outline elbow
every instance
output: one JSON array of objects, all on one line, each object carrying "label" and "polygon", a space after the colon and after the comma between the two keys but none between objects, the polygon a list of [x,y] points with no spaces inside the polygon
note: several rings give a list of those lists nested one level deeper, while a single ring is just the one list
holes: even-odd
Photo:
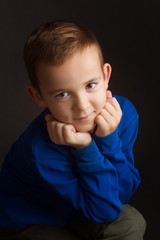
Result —
[{"label": "elbow", "polygon": [[87,211],[87,215],[86,217],[93,221],[100,223],[111,222],[117,218],[120,214],[122,210],[122,204],[123,203],[119,202],[115,205],[111,204],[111,202],[108,206],[108,204],[104,205],[100,205],[95,209],[93,208],[89,208]]},{"label": "elbow", "polygon": [[120,214],[122,210],[122,205],[120,202],[119,204],[108,209],[106,216],[107,217],[105,217],[103,222],[111,222],[115,220]]},{"label": "elbow", "polygon": [[141,181],[139,180],[141,179],[136,179],[136,181],[130,181],[130,183],[128,183],[120,189],[119,194],[120,202],[121,200],[122,204],[127,204],[132,196],[134,194],[138,187]]}]

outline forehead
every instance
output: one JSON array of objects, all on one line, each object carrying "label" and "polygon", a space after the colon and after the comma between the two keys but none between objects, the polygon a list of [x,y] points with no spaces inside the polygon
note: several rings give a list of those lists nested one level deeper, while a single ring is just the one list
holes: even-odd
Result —
[{"label": "forehead", "polygon": [[85,49],[81,51],[76,52],[75,54],[66,60],[63,64],[59,66],[55,66],[50,64],[43,63],[43,62],[39,64],[37,71],[37,75],[39,82],[41,86],[45,84],[53,84],[58,87],[60,85],[73,83],[74,79],[74,82],[78,82],[87,81],[93,78],[94,78],[102,73],[102,66],[98,52],[97,48],[93,46]]}]

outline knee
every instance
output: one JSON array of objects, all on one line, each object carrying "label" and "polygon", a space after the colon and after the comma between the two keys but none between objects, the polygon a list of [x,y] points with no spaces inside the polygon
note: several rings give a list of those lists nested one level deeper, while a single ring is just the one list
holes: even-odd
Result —
[{"label": "knee", "polygon": [[131,206],[127,204],[123,206],[122,215],[124,215],[125,220],[126,218],[127,224],[129,228],[132,232],[137,232],[142,235],[144,235],[146,228],[146,222],[144,218],[140,212],[138,210]]},{"label": "knee", "polygon": [[117,219],[110,223],[105,225],[104,232],[104,236],[107,238],[108,236],[111,237],[107,239],[111,239],[112,238],[114,239],[118,239],[129,240],[127,239],[136,240],[142,240],[145,232],[146,227],[146,223],[142,215],[138,210],[133,207],[129,205],[123,205],[123,208],[121,213]]}]

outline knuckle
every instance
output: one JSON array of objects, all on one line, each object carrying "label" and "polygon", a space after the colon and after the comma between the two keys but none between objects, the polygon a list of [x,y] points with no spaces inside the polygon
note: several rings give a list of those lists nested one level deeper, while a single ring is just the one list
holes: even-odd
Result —
[{"label": "knuckle", "polygon": [[106,111],[105,109],[102,109],[100,113],[102,115],[104,115]]},{"label": "knuckle", "polygon": [[68,127],[69,126],[65,125],[62,127],[62,131],[66,133],[68,128]]},{"label": "knuckle", "polygon": [[58,141],[54,139],[52,141],[56,144],[60,144],[59,141]]},{"label": "knuckle", "polygon": [[100,116],[99,114],[96,118],[96,119],[97,122],[101,122],[102,118],[101,114]]},{"label": "knuckle", "polygon": [[57,128],[59,128],[63,125],[61,123],[57,122],[56,125]]},{"label": "knuckle", "polygon": [[117,115],[116,120],[116,121],[119,125],[120,119],[121,121],[121,116],[119,115]]},{"label": "knuckle", "polygon": [[110,127],[112,128],[110,129],[115,129],[113,128],[117,127],[117,123],[115,122],[113,122]]},{"label": "knuckle", "polygon": [[111,104],[108,100],[105,105],[106,108],[110,106],[110,104]]},{"label": "knuckle", "polygon": [[115,102],[117,102],[117,99],[114,97],[112,97],[112,101]]},{"label": "knuckle", "polygon": [[69,130],[67,125],[64,125],[62,128],[63,139],[64,143],[68,145],[69,144],[71,144],[71,140],[70,135],[68,130]]},{"label": "knuckle", "polygon": [[55,137],[51,136],[50,135],[50,140],[56,144],[58,144],[58,142]]}]

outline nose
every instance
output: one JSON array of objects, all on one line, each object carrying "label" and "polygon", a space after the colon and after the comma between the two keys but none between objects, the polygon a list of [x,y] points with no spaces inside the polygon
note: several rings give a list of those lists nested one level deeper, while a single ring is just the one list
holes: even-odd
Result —
[{"label": "nose", "polygon": [[75,112],[76,110],[80,111],[84,111],[89,108],[90,105],[89,98],[86,93],[80,93],[75,96],[74,104]]}]

